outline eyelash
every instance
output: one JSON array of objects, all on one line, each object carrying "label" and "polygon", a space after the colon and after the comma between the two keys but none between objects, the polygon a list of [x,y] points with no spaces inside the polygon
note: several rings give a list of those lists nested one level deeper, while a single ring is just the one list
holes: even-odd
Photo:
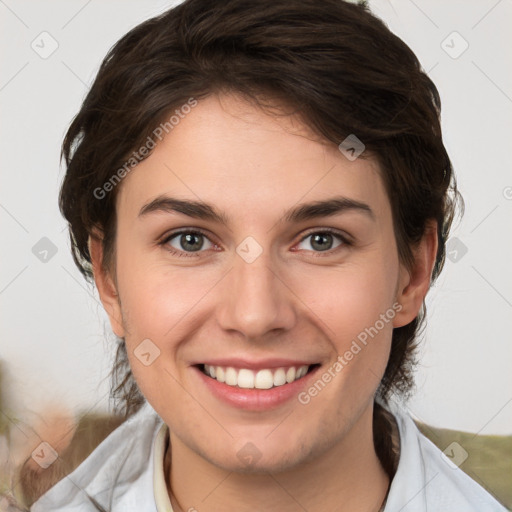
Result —
[{"label": "eyelash", "polygon": [[[348,237],[337,230],[330,228],[323,228],[325,229],[311,231],[304,235],[298,243],[302,242],[310,236],[316,234],[331,234],[339,238],[342,244],[336,248],[325,251],[307,251],[315,253],[315,257],[323,257],[324,253],[329,256],[336,252],[338,250],[344,247],[350,247],[352,244]],[[169,241],[178,236],[184,234],[188,234],[201,235],[205,237],[209,240],[208,235],[203,231],[197,228],[192,229],[183,229],[179,231],[173,232],[166,236],[157,244],[161,246],[166,246],[169,242]],[[165,247],[168,252],[174,256],[181,257],[198,257],[193,253],[188,253],[185,251],[178,251],[173,248]],[[200,253],[205,251],[195,251]]]}]

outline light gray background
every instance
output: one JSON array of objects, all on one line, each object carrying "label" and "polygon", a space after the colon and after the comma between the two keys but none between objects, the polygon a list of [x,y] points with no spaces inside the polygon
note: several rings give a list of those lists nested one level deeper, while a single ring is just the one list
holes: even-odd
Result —
[{"label": "light gray background", "polygon": [[[61,140],[107,50],[129,29],[172,5],[168,2],[76,0],[32,1],[0,0],[0,43],[2,51],[0,82],[1,175],[0,202],[0,358],[8,367],[11,397],[9,412],[23,418],[30,414],[42,415],[54,403],[77,410],[101,410],[108,406],[109,373],[113,355],[111,331],[96,294],[88,288],[72,262],[65,224],[57,209],[57,193],[64,173],[58,164]],[[511,334],[512,291],[511,252],[512,174],[511,170],[512,78],[510,61],[512,8],[511,0],[450,1],[374,0],[369,5],[413,49],[439,89],[442,99],[444,136],[466,203],[466,215],[454,229],[450,258],[438,282],[428,295],[429,324],[422,347],[416,394],[408,406],[413,415],[430,424],[482,433],[512,433],[512,355]],[[58,252],[46,262],[40,261],[31,250],[42,237],[50,238]],[[50,38],[39,35],[46,30],[59,46],[46,60],[32,49],[31,44],[52,48]],[[470,45],[464,53],[453,59],[464,47]]]}]

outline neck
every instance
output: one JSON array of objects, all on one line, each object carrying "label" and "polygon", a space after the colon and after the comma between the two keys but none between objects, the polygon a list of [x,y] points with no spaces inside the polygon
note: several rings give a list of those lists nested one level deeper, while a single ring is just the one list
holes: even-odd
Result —
[{"label": "neck", "polygon": [[258,510],[279,510],[283,512],[302,510],[310,512],[333,510],[344,512],[379,512],[386,496],[390,481],[390,477],[383,468],[376,453],[373,438],[373,403],[371,403],[343,438],[328,450],[315,458],[295,468],[277,473],[244,474],[227,471],[215,466],[190,449],[171,433],[170,442],[173,448],[166,453],[165,471],[174,512],[194,511],[209,512],[228,509],[243,512]]}]

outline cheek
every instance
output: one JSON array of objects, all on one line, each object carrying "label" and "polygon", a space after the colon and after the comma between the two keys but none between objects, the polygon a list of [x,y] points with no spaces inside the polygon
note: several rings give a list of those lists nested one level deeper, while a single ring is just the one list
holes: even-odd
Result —
[{"label": "cheek", "polygon": [[[328,271],[317,271],[301,279],[297,279],[293,286],[294,290],[317,318],[319,324],[324,326],[325,332],[333,339],[339,340],[340,348],[366,328],[373,326],[377,320],[393,306],[398,268],[397,264],[385,265],[383,260],[372,265],[349,265]],[[381,329],[389,332],[391,325],[386,324],[386,329]]]},{"label": "cheek", "polygon": [[153,338],[159,341],[168,335],[171,329],[186,316],[187,312],[194,306],[209,289],[208,280],[203,271],[191,267],[173,268],[161,261],[157,262],[151,257],[136,248],[131,251],[120,252],[117,261],[119,292],[122,299],[123,318],[128,329],[131,343],[135,343],[137,338]]},{"label": "cheek", "polygon": [[329,335],[332,357],[308,388],[299,395],[298,402],[305,407],[300,409],[300,420],[308,422],[313,417],[330,432],[341,433],[349,418],[356,418],[372,399],[385,371],[390,351],[393,326],[392,322],[395,315],[393,279],[365,272],[359,272],[354,267],[351,271],[339,272],[316,281],[315,293],[309,292],[313,310],[325,326],[324,332]]},{"label": "cheek", "polygon": [[320,383],[311,392],[311,397],[321,390],[322,398],[315,401],[315,407],[323,407],[322,402],[338,403],[340,396],[344,396],[343,407],[359,403],[363,397],[370,396],[376,389],[383,375],[390,352],[393,327],[393,319],[396,314],[395,289],[398,272],[398,263],[386,262],[382,259],[374,261],[372,265],[351,265],[331,272],[319,273],[300,288],[297,293],[310,308],[321,327],[330,340],[332,351],[329,367],[318,377],[328,383],[324,392],[324,385]]},{"label": "cheek", "polygon": [[[125,341],[133,374],[143,394],[157,404],[160,399],[183,401],[182,391],[176,381],[183,381],[187,373],[187,355],[194,344],[194,334],[208,320],[211,313],[211,299],[210,295],[219,279],[219,269],[201,269],[192,267],[172,268],[165,264],[140,259],[133,253],[125,258],[119,258],[119,291],[122,298],[122,312],[124,325],[126,332]],[[144,342],[149,349],[143,352],[157,355],[148,367],[139,359]],[[210,306],[206,307],[210,298]]]}]

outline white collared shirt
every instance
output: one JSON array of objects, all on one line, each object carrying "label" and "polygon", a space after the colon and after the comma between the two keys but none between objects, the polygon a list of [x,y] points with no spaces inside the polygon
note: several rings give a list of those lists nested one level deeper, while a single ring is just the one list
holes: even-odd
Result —
[{"label": "white collared shirt", "polygon": [[[32,505],[30,512],[96,512],[101,509],[96,508],[89,496],[109,512],[173,512],[167,490],[164,472],[164,457],[168,428],[147,401],[142,408],[110,434],[74,471],[51,488]],[[384,512],[506,512],[505,508],[478,484],[452,463],[435,445],[419,432],[411,417],[391,403],[388,408],[396,419],[400,436],[400,456],[397,471],[391,484]]]}]

